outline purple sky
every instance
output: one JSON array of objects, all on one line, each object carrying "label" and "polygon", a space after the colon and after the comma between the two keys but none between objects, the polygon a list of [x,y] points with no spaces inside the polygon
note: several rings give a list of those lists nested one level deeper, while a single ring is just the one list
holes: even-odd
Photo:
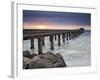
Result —
[{"label": "purple sky", "polygon": [[82,27],[86,29],[90,29],[91,23],[91,14],[87,13],[79,13],[65,12],[58,12],[44,11],[39,11],[27,10],[23,10],[23,18],[24,28],[31,29],[36,29],[34,28],[39,29],[39,28],[48,29],[65,29],[69,28],[67,29],[72,28],[80,28]]}]

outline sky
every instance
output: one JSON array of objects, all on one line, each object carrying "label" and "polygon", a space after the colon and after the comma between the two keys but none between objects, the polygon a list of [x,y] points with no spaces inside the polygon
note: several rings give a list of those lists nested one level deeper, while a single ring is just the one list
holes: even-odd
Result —
[{"label": "sky", "polygon": [[75,13],[69,12],[61,12],[45,11],[39,11],[27,10],[23,10],[23,28],[26,29],[73,29],[80,28],[84,28],[88,30],[90,30],[91,22],[91,14],[87,13],[77,13],[73,12]]}]

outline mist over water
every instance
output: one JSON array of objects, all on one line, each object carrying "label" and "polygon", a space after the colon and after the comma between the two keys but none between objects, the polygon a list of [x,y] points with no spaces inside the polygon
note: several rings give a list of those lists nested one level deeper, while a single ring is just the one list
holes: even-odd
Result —
[{"label": "mist over water", "polygon": [[[54,38],[54,50],[50,50],[50,46],[49,37],[45,37],[45,46],[43,46],[43,53],[45,53],[49,51],[55,53],[53,54],[58,53],[60,53],[63,57],[65,61],[65,62],[68,66],[69,67],[85,66],[90,66],[91,64],[91,41],[90,43],[91,39],[90,31],[86,31],[78,37],[74,39],[69,41],[65,41],[65,42],[64,44],[61,38],[61,46],[58,46],[58,40],[55,40]],[[30,51],[33,53],[38,53],[38,43],[36,38],[34,41],[35,49],[31,50],[30,49],[30,40],[24,40],[23,43],[23,51],[29,50]],[[62,36],[61,37],[62,39]]]}]

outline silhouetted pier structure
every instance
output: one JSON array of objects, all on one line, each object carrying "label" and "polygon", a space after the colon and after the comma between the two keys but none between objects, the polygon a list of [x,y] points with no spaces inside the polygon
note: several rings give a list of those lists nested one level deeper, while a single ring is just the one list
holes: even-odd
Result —
[{"label": "silhouetted pier structure", "polygon": [[[50,45],[50,49],[53,50],[54,50],[54,39],[57,40],[58,40],[58,46],[61,46],[61,38],[64,44],[66,40],[67,41],[73,39],[77,37],[84,32],[84,28],[80,28],[80,29],[65,30],[53,29],[24,29],[23,32],[23,40],[29,40],[27,39],[31,40],[31,44],[30,42],[31,46],[30,48],[33,49],[35,48],[34,43],[34,39],[37,38],[38,42],[38,54],[42,54],[42,46],[45,46],[45,37],[49,36],[47,37],[49,37]],[[61,37],[62,35],[62,39]]]}]

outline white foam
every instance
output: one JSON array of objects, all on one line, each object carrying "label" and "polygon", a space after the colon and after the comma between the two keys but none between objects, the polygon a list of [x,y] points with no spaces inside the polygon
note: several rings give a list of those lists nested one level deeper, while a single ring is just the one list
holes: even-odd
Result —
[{"label": "white foam", "polygon": [[[51,52],[56,53],[61,53],[64,58],[66,64],[71,67],[80,66],[90,66],[91,62],[91,47],[90,36],[89,32],[86,32],[84,33],[78,37],[72,40],[68,41],[67,40],[64,44],[61,39],[61,46],[59,47],[56,39],[56,42],[54,39],[54,50],[52,51],[50,50],[50,44],[49,39],[47,36],[45,39],[45,46],[43,48],[43,52],[46,52],[51,51]],[[24,52],[26,50],[29,50],[33,52],[33,53],[37,53],[38,49],[37,43],[37,39],[35,39],[35,48],[34,50],[30,50],[30,40],[27,40],[22,43],[24,43],[23,48]]]}]

